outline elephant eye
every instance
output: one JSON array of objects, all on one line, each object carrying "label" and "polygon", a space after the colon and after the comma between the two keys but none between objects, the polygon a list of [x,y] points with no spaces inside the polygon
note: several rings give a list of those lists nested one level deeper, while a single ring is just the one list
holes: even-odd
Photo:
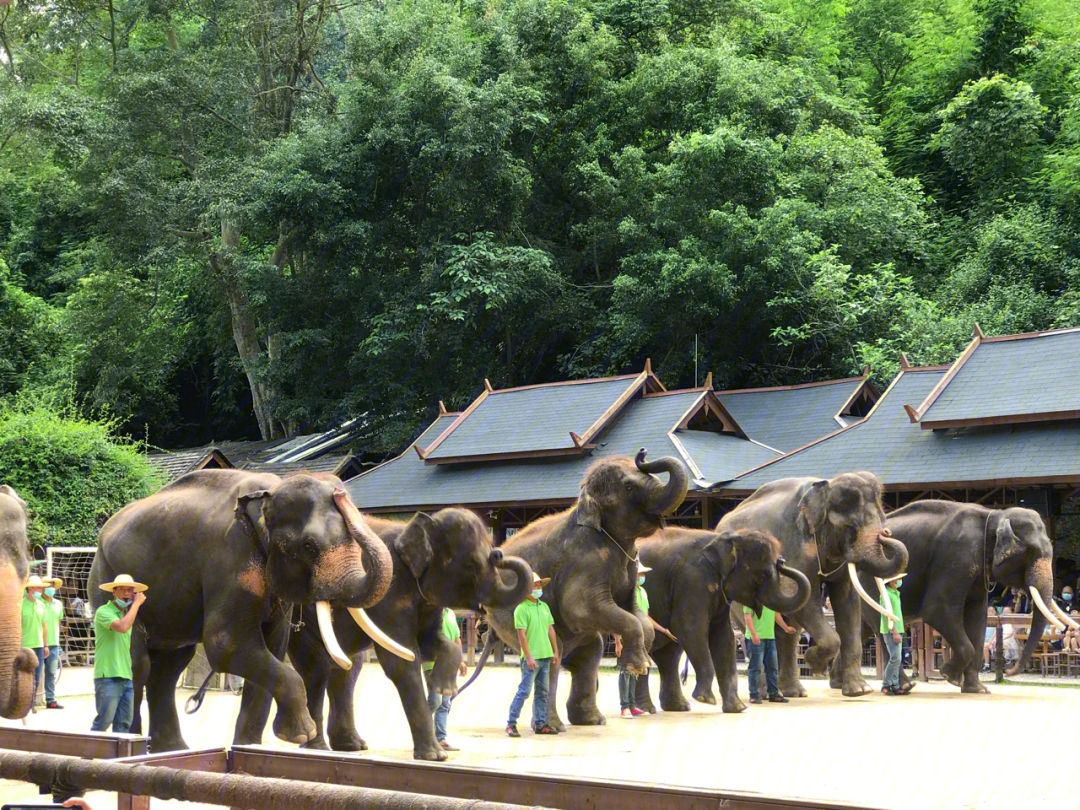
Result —
[{"label": "elephant eye", "polygon": [[308,539],[304,541],[303,546],[306,551],[313,556],[317,555],[318,550],[316,545],[313,540]]}]

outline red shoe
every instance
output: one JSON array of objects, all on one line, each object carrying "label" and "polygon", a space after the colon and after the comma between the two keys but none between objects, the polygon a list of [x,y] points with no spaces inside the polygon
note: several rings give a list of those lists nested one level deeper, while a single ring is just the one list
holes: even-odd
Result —
[{"label": "red shoe", "polygon": [[643,710],[636,708],[638,707],[633,707],[629,710],[632,715],[636,717],[645,714]]}]

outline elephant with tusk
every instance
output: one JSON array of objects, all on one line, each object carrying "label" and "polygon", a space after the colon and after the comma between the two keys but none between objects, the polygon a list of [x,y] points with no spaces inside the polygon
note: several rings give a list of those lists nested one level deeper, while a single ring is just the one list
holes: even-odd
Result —
[{"label": "elephant with tusk", "polygon": [[[831,685],[850,698],[874,691],[861,675],[861,602],[887,614],[861,584],[858,574],[884,579],[906,571],[908,555],[906,547],[892,536],[884,521],[881,481],[871,472],[848,472],[829,479],[803,478],[781,479],[762,486],[719,522],[718,530],[757,529],[778,538],[789,566],[804,573],[810,583],[811,600],[787,617],[806,629],[817,643],[805,655],[806,664],[815,672],[824,672],[831,660],[839,654],[839,663],[831,668]],[[796,663],[796,637],[783,634],[776,641],[779,661],[780,689],[785,696],[806,696],[806,692],[798,678]],[[820,594],[824,583],[834,610],[836,630],[825,621]]]},{"label": "elephant with tusk", "polygon": [[[102,528],[88,586],[98,604],[106,597],[96,586],[123,572],[150,586],[151,597],[143,604],[131,634],[136,713],[130,730],[142,731],[139,707],[144,689],[149,707],[149,734],[153,752],[187,748],[180,731],[174,693],[178,677],[194,656],[196,644],[203,643],[212,669],[244,677],[252,686],[267,690],[279,706],[273,727],[278,738],[300,744],[313,740],[317,728],[306,707],[306,692],[299,674],[282,662],[294,604],[322,603],[321,613],[333,606],[362,610],[378,603],[390,587],[394,567],[384,542],[369,528],[334,476],[295,473],[285,477],[235,470],[203,470],[187,474],[154,494],[121,508]],[[246,722],[259,689],[245,690],[233,744],[260,744],[263,729]],[[329,651],[347,662],[331,632],[323,640]]]},{"label": "elephant with tusk", "polygon": [[36,655],[32,650],[21,647],[22,632],[20,610],[24,595],[24,586],[28,573],[27,506],[11,486],[0,485],[0,627],[5,628],[0,636],[0,716],[9,719],[21,719],[31,711],[34,695],[34,673],[38,664]]},{"label": "elephant with tusk", "polygon": [[[980,693],[988,691],[979,681],[978,672],[981,665],[989,583],[995,582],[1028,591],[1035,607],[1028,641],[1010,675],[1023,670],[1039,642],[1047,622],[1063,630],[1077,625],[1053,602],[1052,545],[1039,513],[1025,508],[990,509],[979,505],[935,500],[916,501],[889,514],[886,523],[908,550],[908,565],[900,595],[905,622],[923,619],[944,637],[952,649],[952,658],[942,666],[943,677],[966,693]],[[864,619],[870,629],[877,630],[877,616],[864,611]]]}]

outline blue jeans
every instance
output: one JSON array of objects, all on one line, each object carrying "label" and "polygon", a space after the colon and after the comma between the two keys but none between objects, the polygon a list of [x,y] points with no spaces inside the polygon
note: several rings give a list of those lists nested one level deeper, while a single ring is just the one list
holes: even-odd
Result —
[{"label": "blue jeans", "polygon": [[133,682],[129,679],[118,677],[98,678],[94,680],[97,715],[91,727],[91,731],[107,731],[111,725],[114,733],[128,733],[133,716]]},{"label": "blue jeans", "polygon": [[47,703],[55,701],[55,687],[59,666],[60,646],[49,646],[49,656],[44,659],[44,681],[45,699]]},{"label": "blue jeans", "polygon": [[34,701],[36,704],[37,698],[37,692],[41,682],[45,658],[44,657],[44,647],[37,647],[33,649],[38,659],[38,663],[34,675]]},{"label": "blue jeans", "polygon": [[767,693],[770,698],[779,696],[778,677],[778,661],[775,643],[775,639],[761,639],[761,644],[754,644],[750,636],[746,636],[744,640],[749,655],[748,670],[749,691],[751,699],[757,699],[759,692],[759,667],[764,663]]},{"label": "blue jeans", "polygon": [[451,697],[447,695],[441,695],[434,691],[429,682],[428,687],[428,707],[433,713],[435,733],[437,741],[442,742],[446,740],[447,734],[447,720],[452,701]]},{"label": "blue jeans", "polygon": [[515,727],[525,701],[533,690],[533,686],[535,681],[535,692],[532,709],[532,722],[534,730],[542,727],[547,721],[547,704],[549,689],[549,678],[551,658],[536,659],[536,670],[529,670],[526,661],[523,657],[520,661],[521,675],[521,681],[511,705],[507,725]]},{"label": "blue jeans", "polygon": [[903,637],[901,637],[901,642],[894,641],[892,634],[887,632],[882,634],[885,646],[888,652],[889,659],[884,669],[883,679],[882,683],[884,687],[891,686],[899,688],[899,674],[901,662],[902,641]]},{"label": "blue jeans", "polygon": [[636,704],[636,692],[637,676],[631,674],[626,670],[620,668],[618,678],[620,698],[620,709],[623,710],[635,708]]}]

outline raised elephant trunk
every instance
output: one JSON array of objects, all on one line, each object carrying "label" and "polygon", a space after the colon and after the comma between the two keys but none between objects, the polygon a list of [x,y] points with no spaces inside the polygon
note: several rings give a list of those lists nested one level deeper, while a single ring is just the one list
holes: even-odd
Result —
[{"label": "raised elephant trunk", "polygon": [[683,502],[688,488],[689,478],[685,465],[678,459],[673,457],[662,457],[652,462],[645,462],[646,450],[641,448],[635,458],[636,467],[641,471],[648,474],[668,473],[669,477],[668,483],[662,487],[657,487],[646,508],[651,514],[662,515],[671,514]]},{"label": "raised elephant trunk", "polygon": [[350,607],[366,608],[378,603],[389,589],[393,576],[393,561],[389,551],[383,541],[370,528],[343,488],[337,487],[334,491],[334,500],[345,521],[349,534],[368,556],[370,569],[364,574],[361,582],[352,584],[348,603]]},{"label": "raised elephant trunk", "polygon": [[888,578],[905,571],[908,563],[908,552],[904,544],[892,538],[888,529],[874,528],[859,533],[859,537],[856,545],[857,555],[853,561],[858,569],[874,577]]},{"label": "raised elephant trunk", "polygon": [[[795,612],[804,606],[810,595],[810,583],[806,576],[799,571],[784,565],[782,559],[778,561],[777,570],[781,578],[777,582],[777,586],[767,594],[763,600],[764,604],[779,613],[788,614]],[[793,595],[785,593],[782,586],[784,576],[795,583],[795,591]]]},{"label": "raised elephant trunk", "polygon": [[488,559],[499,572],[506,571],[512,572],[516,579],[512,585],[507,585],[497,572],[493,587],[481,596],[481,604],[491,608],[514,608],[528,597],[533,587],[533,576],[531,568],[523,559],[515,556],[504,556],[500,549],[493,549]]}]

